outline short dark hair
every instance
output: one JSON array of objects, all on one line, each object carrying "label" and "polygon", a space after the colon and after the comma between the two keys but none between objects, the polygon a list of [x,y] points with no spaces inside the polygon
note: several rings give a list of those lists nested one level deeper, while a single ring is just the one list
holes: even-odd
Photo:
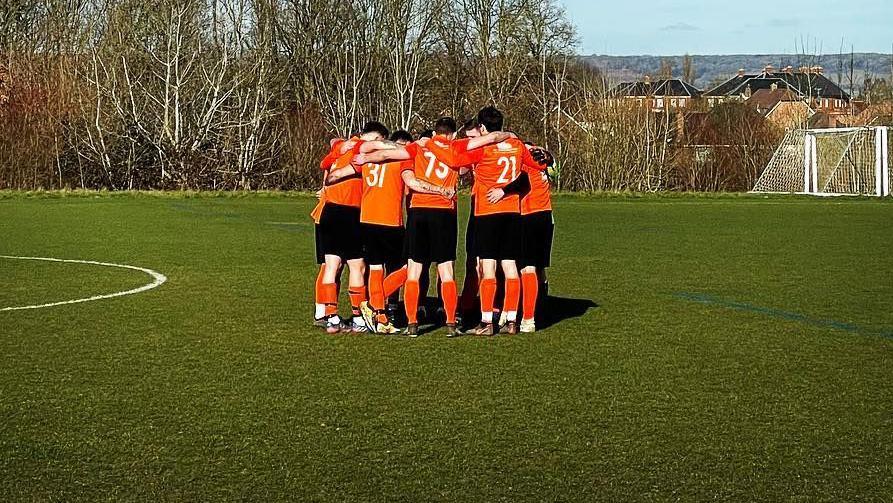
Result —
[{"label": "short dark hair", "polygon": [[502,131],[504,119],[503,113],[491,105],[480,110],[478,114],[478,122],[487,128],[488,132]]},{"label": "short dark hair", "polygon": [[474,118],[469,119],[463,124],[462,129],[463,131],[466,130],[474,129],[478,127],[478,121],[477,117],[472,117]]},{"label": "short dark hair", "polygon": [[454,133],[457,131],[457,124],[455,120],[451,117],[443,117],[438,119],[434,126],[434,130],[437,134],[441,134],[446,135]]},{"label": "short dark hair", "polygon": [[426,129],[418,134],[418,139],[425,138],[432,138],[434,135],[434,130],[430,129]]},{"label": "short dark hair", "polygon": [[390,137],[390,141],[395,142],[401,141],[412,142],[413,139],[410,133],[404,130],[397,130],[392,133]]},{"label": "short dark hair", "polygon": [[376,121],[368,121],[364,126],[362,130],[361,134],[374,133],[378,133],[384,138],[389,138],[389,131],[387,127],[380,122]]}]

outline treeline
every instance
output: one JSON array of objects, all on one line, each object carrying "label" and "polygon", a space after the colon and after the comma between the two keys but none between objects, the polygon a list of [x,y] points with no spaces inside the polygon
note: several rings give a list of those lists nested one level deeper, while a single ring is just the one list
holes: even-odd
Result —
[{"label": "treeline", "polygon": [[744,190],[753,185],[753,166],[764,165],[773,148],[764,135],[743,140],[730,123],[732,143],[746,143],[743,154],[717,160],[678,147],[676,118],[605,101],[606,84],[600,73],[574,57],[575,30],[556,0],[120,0],[12,1],[0,13],[0,188],[211,189],[215,190],[310,189],[319,185],[318,163],[333,136],[347,136],[368,119],[378,119],[391,127],[420,131],[445,113],[465,120],[490,103],[505,110],[509,128],[554,152],[561,168],[556,183],[561,190]]},{"label": "treeline", "polygon": [[[822,66],[827,77],[855,96],[860,95],[864,88],[866,79],[889,78],[893,75],[893,54],[841,52],[834,54],[817,55],[807,54],[783,54],[660,56],[616,56],[600,55],[582,56],[581,60],[605,73],[610,77],[622,80],[640,80],[644,75],[659,76],[664,66],[669,66],[675,78],[686,77],[689,82],[705,91],[735,75],[739,69],[744,69],[750,73],[757,73],[770,64],[780,69],[789,65],[798,68],[802,66]],[[686,59],[690,60],[692,70],[688,76],[685,71]]]}]

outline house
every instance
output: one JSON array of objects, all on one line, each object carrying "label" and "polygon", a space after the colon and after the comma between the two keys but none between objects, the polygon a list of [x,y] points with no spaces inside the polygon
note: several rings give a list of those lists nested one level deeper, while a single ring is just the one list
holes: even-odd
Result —
[{"label": "house", "polygon": [[760,74],[747,74],[742,68],[738,74],[722,84],[704,93],[708,106],[712,107],[728,101],[745,101],[755,93],[763,89],[784,89],[792,92],[811,109],[832,115],[844,115],[850,113],[850,96],[837,85],[825,76],[823,68],[818,66],[800,68],[796,71],[789,66],[777,72],[773,66],[767,65]]},{"label": "house", "polygon": [[759,89],[744,102],[754,108],[769,121],[781,128],[786,130],[804,127],[814,112],[795,92],[785,88],[781,88],[773,83],[769,89]]},{"label": "house", "polygon": [[696,99],[700,97],[703,92],[692,85],[680,79],[661,79],[653,82],[647,75],[643,81],[622,83],[609,92],[610,99],[614,104],[629,103],[634,103],[647,109],[657,112],[690,108]]}]

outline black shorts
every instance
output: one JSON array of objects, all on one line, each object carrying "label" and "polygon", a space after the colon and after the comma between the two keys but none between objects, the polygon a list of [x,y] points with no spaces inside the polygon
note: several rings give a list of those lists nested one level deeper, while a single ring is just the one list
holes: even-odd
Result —
[{"label": "black shorts", "polygon": [[363,258],[362,240],[358,238],[361,234],[360,219],[360,208],[327,203],[322,212],[319,225],[320,248],[324,255],[335,255],[344,260],[350,260]]},{"label": "black shorts", "polygon": [[522,248],[522,239],[521,218],[519,213],[502,213],[497,214],[480,216],[476,217],[475,230],[475,245],[478,257],[482,259],[507,260],[520,260]]},{"label": "black shorts", "polygon": [[420,263],[444,263],[456,260],[456,255],[458,228],[457,215],[455,211],[448,209],[420,208],[411,208],[408,215],[406,237],[406,254],[408,258]]},{"label": "black shorts", "polygon": [[325,262],[322,244],[320,227],[319,223],[314,225],[315,231],[315,248],[316,258],[317,264],[322,264]]},{"label": "black shorts", "polygon": [[374,265],[388,265],[403,261],[404,233],[403,227],[362,223],[362,239],[364,254],[367,264]]},{"label": "black shorts", "polygon": [[522,252],[518,267],[530,267],[545,268],[550,266],[550,261],[554,230],[554,225],[552,211],[543,211],[521,216],[522,240]]}]

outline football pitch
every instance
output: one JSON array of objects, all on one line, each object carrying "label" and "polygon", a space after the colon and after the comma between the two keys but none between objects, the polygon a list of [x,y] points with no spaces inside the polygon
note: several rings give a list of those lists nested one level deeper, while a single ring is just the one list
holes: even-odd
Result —
[{"label": "football pitch", "polygon": [[[316,199],[301,195],[199,196],[124,194],[58,197],[0,193],[0,255],[92,261],[138,267],[166,276],[166,283],[146,271],[94,264],[0,258],[0,501],[144,500],[179,501],[253,500],[374,501],[695,501],[710,500],[885,501],[893,496],[893,201],[742,196],[619,197],[555,196],[556,237],[543,330],[531,335],[447,339],[442,328],[415,339],[388,336],[326,335],[310,326],[316,265],[310,211]],[[159,285],[128,295],[31,309],[1,309],[63,302],[140,289],[155,282]]]}]

